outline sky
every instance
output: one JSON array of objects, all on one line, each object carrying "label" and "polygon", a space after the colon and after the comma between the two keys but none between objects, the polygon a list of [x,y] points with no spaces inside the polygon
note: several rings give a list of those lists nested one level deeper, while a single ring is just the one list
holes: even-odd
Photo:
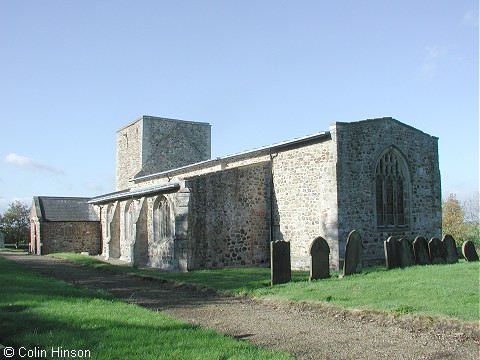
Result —
[{"label": "sky", "polygon": [[454,192],[461,201],[467,199],[479,190],[479,9],[477,0],[327,0],[255,1],[77,0],[0,0],[0,213],[4,212],[12,201],[19,200],[30,205],[33,196],[95,196],[115,191],[115,142],[117,130],[144,115],[211,123],[212,127],[212,157],[219,157],[327,130],[331,122],[347,122],[389,116],[439,138],[439,151],[443,196]]}]

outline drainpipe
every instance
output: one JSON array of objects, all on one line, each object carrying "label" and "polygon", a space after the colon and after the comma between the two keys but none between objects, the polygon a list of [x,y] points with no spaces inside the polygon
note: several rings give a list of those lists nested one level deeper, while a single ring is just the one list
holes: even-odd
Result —
[{"label": "drainpipe", "polygon": [[[99,212],[99,225],[98,229],[99,233],[98,232],[99,238],[99,245],[100,249],[99,254],[102,255],[103,255],[103,250],[104,248],[103,243],[104,239],[103,232],[102,220],[103,212],[104,205],[98,205],[100,209]],[[105,221],[107,221],[107,219],[105,216]],[[108,209],[108,206],[105,208]]]},{"label": "drainpipe", "polygon": [[275,224],[274,223],[274,202],[273,204],[274,198],[274,182],[273,175],[274,177],[273,164],[273,159],[278,156],[278,152],[274,157],[270,151],[269,155],[270,157],[270,242],[274,241],[274,228]]}]

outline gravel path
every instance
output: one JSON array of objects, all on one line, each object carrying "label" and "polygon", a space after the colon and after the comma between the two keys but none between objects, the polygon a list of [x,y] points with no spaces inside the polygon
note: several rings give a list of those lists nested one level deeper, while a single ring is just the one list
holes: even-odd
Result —
[{"label": "gravel path", "polygon": [[221,295],[213,291],[199,290],[189,285],[175,285],[169,282],[119,274],[110,271],[97,269],[54,258],[13,253],[0,253],[5,257],[31,267],[40,273],[92,289],[102,289],[123,300],[166,313],[174,317],[203,327],[212,328],[237,338],[251,342],[259,346],[291,353],[298,359],[448,359],[480,359],[480,332],[478,326],[468,326],[453,322],[431,325],[412,319],[387,317],[377,314],[348,311],[312,304],[267,300],[255,300],[242,297]]}]

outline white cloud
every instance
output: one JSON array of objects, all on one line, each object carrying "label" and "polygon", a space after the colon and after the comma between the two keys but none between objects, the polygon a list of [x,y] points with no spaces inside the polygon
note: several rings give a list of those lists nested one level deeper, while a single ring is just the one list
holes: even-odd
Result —
[{"label": "white cloud", "polygon": [[470,10],[466,12],[463,17],[463,24],[470,27],[478,27],[479,25],[479,19],[478,14],[471,10]]},{"label": "white cloud", "polygon": [[434,46],[426,47],[425,50],[427,54],[423,63],[422,68],[422,73],[428,77],[433,78],[437,74],[438,70],[439,64],[447,55],[447,49],[444,47]]},{"label": "white cloud", "polygon": [[44,164],[34,159],[13,153],[11,153],[5,156],[5,161],[9,163],[13,164],[19,167],[24,168],[31,170],[35,170],[49,173],[57,175],[64,175],[64,172],[61,170],[46,164]]}]

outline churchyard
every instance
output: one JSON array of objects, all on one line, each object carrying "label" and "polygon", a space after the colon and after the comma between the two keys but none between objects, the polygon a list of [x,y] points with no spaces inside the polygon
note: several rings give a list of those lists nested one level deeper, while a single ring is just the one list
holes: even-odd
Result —
[{"label": "churchyard", "polygon": [[[311,281],[309,271],[291,271],[291,282],[272,286],[270,268],[230,269],[183,272],[165,272],[103,262],[95,257],[70,253],[39,257],[11,252],[0,257],[0,280],[4,285],[0,302],[0,343],[19,351],[27,349],[39,358],[58,358],[58,351],[75,351],[77,356],[104,359],[120,358],[171,359],[199,358],[274,359],[292,358],[278,350],[286,351],[294,356],[328,354],[343,352],[341,358],[370,358],[370,354],[382,352],[384,358],[393,351],[401,351],[406,358],[437,353],[440,346],[455,358],[470,358],[477,349],[480,336],[478,306],[478,275],[480,263],[461,260],[453,264],[417,266],[387,270],[383,267],[363,268],[362,272],[344,276],[344,272],[332,272],[329,278]],[[306,333],[315,330],[321,331],[319,346],[305,348],[303,337],[291,338],[288,344],[283,341],[287,330],[294,334],[302,333],[302,324],[315,314]],[[230,331],[214,326],[219,332],[204,329],[205,323],[216,324],[236,324]],[[395,350],[383,345],[398,331],[403,332],[395,341]],[[353,327],[362,336],[351,337],[341,329]],[[194,325],[183,322],[192,319],[184,313],[196,314]],[[273,336],[272,322],[278,325],[279,333]],[[237,331],[237,327],[244,322],[250,325]],[[340,347],[347,338],[351,347]],[[232,298],[224,293],[242,294]],[[339,334],[345,338],[337,344]],[[269,349],[256,348],[252,343]]]},{"label": "churchyard", "polygon": [[270,351],[216,332],[182,322],[160,312],[153,312],[144,308],[118,300],[105,292],[88,290],[84,288],[74,286],[63,281],[43,276],[26,267],[7,260],[0,256],[0,280],[3,285],[0,300],[0,354],[4,355],[2,345],[14,350],[16,358],[71,358],[120,359],[255,359],[293,359],[289,354]]},{"label": "churchyard", "polygon": [[310,281],[310,273],[306,271],[291,271],[291,282],[279,285],[271,286],[271,268],[235,268],[186,272],[161,272],[149,269],[139,269],[127,266],[116,266],[91,257],[68,253],[51,255],[83,263],[92,266],[135,275],[159,278],[244,295],[265,298],[271,298],[320,303],[368,312],[373,311],[380,311],[388,315],[399,315],[412,314],[432,318],[453,318],[470,322],[480,321],[479,306],[480,293],[479,282],[480,262],[468,262],[462,259],[454,264],[447,264],[398,268],[388,270],[384,267],[376,267],[364,268],[361,273],[343,276],[343,272],[332,272],[328,279]]}]

